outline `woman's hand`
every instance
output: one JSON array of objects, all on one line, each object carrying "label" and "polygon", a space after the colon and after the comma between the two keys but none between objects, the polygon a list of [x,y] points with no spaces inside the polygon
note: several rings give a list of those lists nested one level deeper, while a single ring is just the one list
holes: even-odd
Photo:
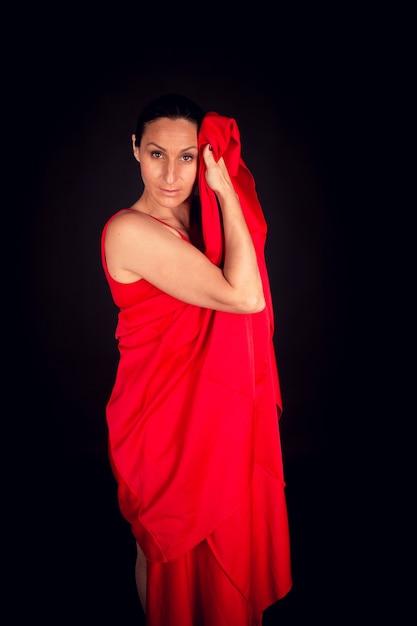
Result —
[{"label": "woman's hand", "polygon": [[203,156],[206,167],[205,177],[208,185],[215,193],[222,194],[234,190],[233,185],[222,156],[216,163],[210,144],[205,146],[203,152]]}]

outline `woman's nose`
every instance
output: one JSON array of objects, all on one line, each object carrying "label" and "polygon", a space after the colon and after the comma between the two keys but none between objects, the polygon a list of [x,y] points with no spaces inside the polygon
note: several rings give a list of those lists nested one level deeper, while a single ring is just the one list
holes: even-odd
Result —
[{"label": "woman's nose", "polygon": [[176,166],[175,162],[173,162],[167,161],[164,174],[165,179],[167,183],[172,184],[176,179]]}]

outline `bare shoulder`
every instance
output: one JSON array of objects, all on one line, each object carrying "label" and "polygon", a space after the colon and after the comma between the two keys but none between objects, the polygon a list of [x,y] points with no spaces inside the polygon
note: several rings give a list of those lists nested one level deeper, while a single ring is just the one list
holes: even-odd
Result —
[{"label": "bare shoulder", "polygon": [[133,239],[136,241],[154,235],[158,232],[158,223],[145,213],[133,210],[123,210],[114,216],[108,225],[106,238],[107,242],[112,241],[116,239],[125,243],[129,240]]},{"label": "bare shoulder", "polygon": [[118,230],[128,228],[140,228],[142,224],[147,223],[149,218],[146,214],[139,211],[126,209],[118,212],[111,220],[108,225],[108,229],[114,230]]},{"label": "bare shoulder", "polygon": [[122,210],[114,216],[108,225],[105,241],[105,250],[107,265],[111,276],[120,283],[130,283],[143,277],[142,270],[146,256],[159,249],[159,235],[149,215],[135,210]]},{"label": "bare shoulder", "polygon": [[[159,241],[164,244],[171,240],[172,234],[177,239],[181,239],[181,235],[179,231],[179,227],[172,226],[167,222],[159,220],[146,213],[137,210],[127,209],[121,211],[114,216],[113,220],[109,223],[107,240],[115,238],[115,236],[120,240],[130,239],[134,238],[136,242],[150,237],[157,242]],[[184,233],[188,239],[187,233],[184,230]]]}]

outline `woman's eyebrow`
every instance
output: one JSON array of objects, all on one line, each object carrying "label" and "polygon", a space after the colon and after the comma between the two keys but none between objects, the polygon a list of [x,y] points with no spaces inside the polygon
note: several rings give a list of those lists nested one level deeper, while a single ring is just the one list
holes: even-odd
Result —
[{"label": "woman's eyebrow", "polygon": [[[154,142],[151,141],[146,144],[146,146],[150,146],[152,145],[162,151],[165,151],[166,149],[159,145]],[[198,146],[194,145],[181,149],[181,152],[184,152],[193,149],[198,150]]]}]

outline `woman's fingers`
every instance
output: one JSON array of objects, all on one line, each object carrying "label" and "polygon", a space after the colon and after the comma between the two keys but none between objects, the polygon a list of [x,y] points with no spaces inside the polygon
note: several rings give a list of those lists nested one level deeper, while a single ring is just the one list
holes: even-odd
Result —
[{"label": "woman's fingers", "polygon": [[206,165],[207,167],[211,164],[216,162],[215,161],[211,145],[209,144],[208,144],[204,147],[203,152],[203,157]]},{"label": "woman's fingers", "polygon": [[211,146],[208,143],[203,150],[203,157],[207,168],[206,175],[206,179],[209,186],[215,191],[220,188],[223,187],[225,182],[231,186],[231,180],[226,167],[223,157],[222,157],[216,162]]}]

